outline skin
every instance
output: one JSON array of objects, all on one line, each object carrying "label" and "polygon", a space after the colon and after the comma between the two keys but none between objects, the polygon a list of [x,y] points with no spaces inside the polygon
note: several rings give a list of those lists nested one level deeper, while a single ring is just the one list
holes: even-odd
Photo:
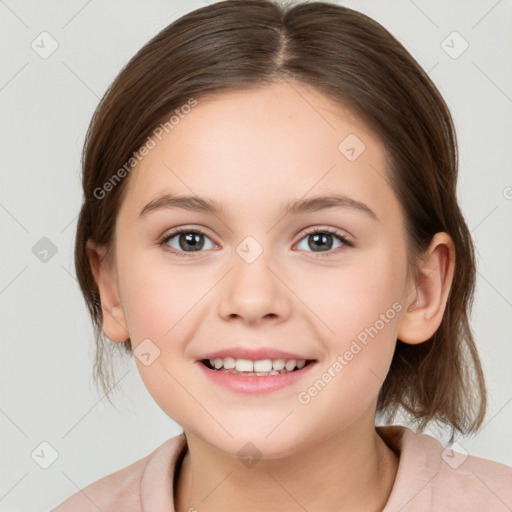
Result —
[{"label": "skin", "polygon": [[[111,268],[104,258],[105,248],[89,242],[88,251],[102,301],[104,333],[115,343],[131,338],[134,349],[147,337],[160,349],[160,356],[147,366],[135,358],[142,380],[157,403],[187,433],[188,449],[176,481],[174,502],[177,511],[251,510],[326,511],[382,510],[391,491],[400,461],[374,430],[377,395],[389,368],[397,338],[410,344],[425,342],[440,326],[453,276],[454,248],[447,233],[437,233],[422,260],[417,280],[407,279],[405,225],[400,205],[386,178],[386,151],[376,135],[349,111],[304,85],[280,82],[257,90],[225,93],[200,102],[132,171],[116,223],[114,264]],[[306,379],[267,395],[241,395],[211,383],[195,361],[202,354],[236,345],[268,346],[299,353],[317,361]],[[307,405],[298,402],[298,393],[308,389],[345,352],[361,331],[375,323],[396,302],[402,308]],[[283,216],[279,208],[282,202],[334,193],[344,194],[368,205],[379,219],[349,208],[329,208],[313,213]],[[138,220],[139,211],[162,192],[207,197],[223,205],[222,215],[172,208],[157,210]],[[207,235],[204,248],[186,257],[174,255],[158,242],[176,227],[201,228]],[[335,229],[355,245],[351,248],[332,238],[333,246],[314,253],[304,230],[317,227]],[[349,134],[354,134],[367,146],[357,159],[351,162],[337,148]],[[254,238],[264,251],[253,263],[247,263],[235,250],[248,235]],[[236,453],[249,441],[261,452],[261,459],[250,468],[242,464]],[[167,245],[186,252],[177,235]]]}]

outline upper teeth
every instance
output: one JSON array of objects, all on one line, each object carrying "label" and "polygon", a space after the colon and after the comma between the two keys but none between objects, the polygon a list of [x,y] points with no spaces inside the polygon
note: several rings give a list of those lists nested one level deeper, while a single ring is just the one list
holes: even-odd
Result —
[{"label": "upper teeth", "polygon": [[223,368],[226,369],[235,369],[240,372],[268,372],[272,370],[282,370],[293,371],[296,367],[300,369],[305,366],[305,360],[264,359],[254,361],[246,359],[237,359],[230,357],[220,358],[210,359],[209,361],[212,366],[217,369]]}]

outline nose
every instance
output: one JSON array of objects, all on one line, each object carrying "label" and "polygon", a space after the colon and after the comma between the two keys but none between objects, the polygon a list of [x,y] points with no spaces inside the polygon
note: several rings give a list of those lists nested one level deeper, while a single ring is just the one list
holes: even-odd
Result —
[{"label": "nose", "polygon": [[291,308],[291,292],[283,283],[283,278],[269,266],[269,262],[263,254],[256,261],[249,263],[235,255],[234,268],[223,281],[221,288],[221,294],[218,304],[218,313],[223,319],[232,321],[237,319],[242,322],[253,325],[261,323],[280,323],[284,321],[290,316]]}]

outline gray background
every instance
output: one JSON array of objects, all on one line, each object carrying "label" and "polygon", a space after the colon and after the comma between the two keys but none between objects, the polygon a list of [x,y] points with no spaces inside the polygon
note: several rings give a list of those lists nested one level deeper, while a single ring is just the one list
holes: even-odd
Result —
[{"label": "gray background", "polygon": [[[0,279],[0,296],[2,329],[0,418],[2,459],[0,486],[0,511],[46,510],[90,483],[141,458],[181,429],[159,409],[144,387],[132,361],[119,371],[118,411],[109,406],[92,384],[93,337],[91,325],[76,280],[73,262],[73,244],[80,202],[79,159],[86,129],[99,98],[127,60],[152,36],[182,14],[207,4],[203,1],[126,1],[116,0],[30,1],[0,0],[0,36],[3,50],[0,79],[2,182],[0,204],[3,256]],[[473,316],[473,326],[489,387],[489,410],[484,428],[474,437],[457,441],[471,454],[512,465],[512,319],[512,244],[511,240],[512,200],[512,70],[510,52],[512,45],[512,4],[510,0],[448,1],[404,0],[384,1],[362,0],[342,2],[373,17],[391,31],[424,67],[442,92],[453,114],[460,143],[460,167],[459,198],[477,248],[478,280]],[[59,43],[56,51],[45,60],[31,48],[32,41],[39,42],[45,30]],[[58,252],[43,262],[32,251],[43,236],[51,240]],[[40,443],[47,441],[59,454],[48,470],[40,467],[52,451]],[[458,52],[464,42],[457,36],[446,39],[455,30],[470,44],[467,50],[455,59],[445,51]]]}]

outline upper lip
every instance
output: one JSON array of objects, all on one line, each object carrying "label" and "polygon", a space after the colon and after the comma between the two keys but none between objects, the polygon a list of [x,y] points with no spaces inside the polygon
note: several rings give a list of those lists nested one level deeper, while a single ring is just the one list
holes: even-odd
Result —
[{"label": "upper lip", "polygon": [[198,360],[221,358],[222,359],[229,357],[237,359],[246,359],[256,361],[256,360],[273,359],[298,360],[310,360],[314,359],[299,354],[281,350],[270,347],[251,348],[247,347],[231,347],[202,355]]}]

